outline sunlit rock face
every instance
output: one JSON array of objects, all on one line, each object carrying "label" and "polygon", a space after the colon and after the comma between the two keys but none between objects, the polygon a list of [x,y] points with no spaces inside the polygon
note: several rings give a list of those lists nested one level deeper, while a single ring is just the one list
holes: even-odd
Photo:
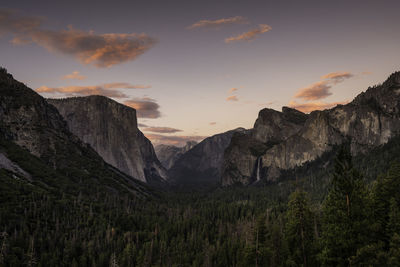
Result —
[{"label": "sunlit rock face", "polygon": [[372,148],[385,143],[392,137],[399,134],[400,130],[400,72],[395,72],[381,85],[372,87],[359,95],[349,104],[337,106],[331,109],[322,111],[315,111],[308,115],[291,109],[285,108],[280,112],[268,109],[261,110],[253,128],[249,133],[233,136],[232,140],[225,152],[222,173],[222,185],[245,184],[251,184],[257,181],[257,173],[261,173],[261,178],[270,181],[276,181],[280,175],[280,170],[290,169],[316,159],[326,152],[331,150],[335,145],[339,145],[345,142],[350,142],[352,154],[366,153]]},{"label": "sunlit rock face", "polygon": [[90,145],[105,161],[127,174],[135,178],[144,182],[151,183],[166,180],[166,171],[158,160],[151,143],[137,127],[136,110],[116,102],[108,98],[101,96],[89,96],[87,97],[77,97],[61,99],[47,99],[48,103],[54,105],[67,123],[69,130],[76,135],[84,142]]},{"label": "sunlit rock face", "polygon": [[197,143],[196,141],[188,141],[185,146],[181,147],[170,145],[161,144],[154,147],[157,156],[161,163],[167,170],[171,168],[176,161],[185,153],[194,147]]}]

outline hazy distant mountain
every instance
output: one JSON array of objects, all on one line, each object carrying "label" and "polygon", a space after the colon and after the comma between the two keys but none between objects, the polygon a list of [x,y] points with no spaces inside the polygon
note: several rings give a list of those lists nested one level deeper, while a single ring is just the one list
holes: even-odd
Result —
[{"label": "hazy distant mountain", "polygon": [[77,97],[61,99],[47,99],[48,102],[56,107],[67,123],[69,130],[77,136],[84,142],[93,147],[105,161],[127,174],[141,181],[149,183],[158,183],[166,180],[166,171],[158,160],[151,143],[137,127],[136,110],[127,106],[120,104],[113,100],[103,96],[90,96],[86,97]]},{"label": "hazy distant mountain", "polygon": [[261,179],[272,181],[279,179],[282,170],[287,170],[314,160],[337,145],[349,141],[353,155],[367,152],[371,149],[387,142],[391,138],[399,134],[400,130],[400,72],[395,72],[381,85],[375,86],[357,96],[351,103],[322,111],[315,111],[308,115],[288,108],[283,108],[282,112],[266,109],[261,110],[252,130],[246,133],[235,135],[225,153],[223,166],[222,179],[222,185],[243,184],[251,184]]},{"label": "hazy distant mountain", "polygon": [[206,186],[218,184],[220,181],[222,164],[224,152],[230,141],[233,134],[239,132],[246,132],[246,129],[241,128],[240,128],[212,136],[207,138],[182,155],[173,165],[168,172],[168,175],[172,183],[183,186],[191,186],[204,185]]},{"label": "hazy distant mountain", "polygon": [[169,145],[161,144],[154,147],[157,156],[161,163],[166,169],[170,169],[176,161],[177,160],[185,153],[196,145],[198,143],[195,141],[188,141],[185,146],[181,147],[180,147]]},{"label": "hazy distant mountain", "polygon": [[45,99],[32,90],[16,80],[4,69],[0,69],[0,137],[1,167],[10,171],[17,177],[25,178],[32,182],[32,189],[51,190],[56,187],[67,193],[90,192],[127,192],[141,193],[146,190],[142,185],[129,176],[122,173],[104,162],[102,158],[89,146],[85,144],[76,136],[70,132],[64,120],[55,107],[47,103]]}]

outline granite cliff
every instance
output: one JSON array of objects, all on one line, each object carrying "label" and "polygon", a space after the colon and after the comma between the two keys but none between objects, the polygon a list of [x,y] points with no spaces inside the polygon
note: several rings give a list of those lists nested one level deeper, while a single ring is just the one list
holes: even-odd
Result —
[{"label": "granite cliff", "polygon": [[88,144],[108,163],[117,168],[121,171],[141,181],[149,183],[159,183],[166,180],[166,171],[158,160],[151,143],[137,127],[136,110],[127,106],[118,103],[104,96],[90,96],[86,97],[77,97],[61,99],[49,99],[46,101],[56,107],[67,123],[69,130],[77,136],[84,142]]},{"label": "granite cliff", "polygon": [[196,141],[188,141],[185,146],[181,147],[170,145],[161,144],[154,147],[157,156],[161,163],[167,170],[171,168],[176,161],[185,153],[194,147],[197,143]]},{"label": "granite cliff", "polygon": [[207,138],[182,155],[173,165],[169,170],[168,174],[173,184],[181,186],[207,186],[219,184],[221,175],[221,168],[223,160],[224,152],[229,144],[234,133],[239,133],[246,132],[246,129],[241,128],[240,128],[212,136]]},{"label": "granite cliff", "polygon": [[[24,177],[36,185],[48,190],[52,188],[61,188],[65,192],[73,193],[82,192],[105,191],[115,193],[127,191],[140,194],[147,190],[141,184],[131,177],[122,173],[105,162],[91,147],[84,143],[75,135],[69,131],[66,123],[55,107],[49,104],[45,99],[22,83],[15,80],[6,70],[1,68],[0,75],[0,167],[13,172],[16,176]],[[23,168],[31,170],[35,175],[28,172]],[[16,162],[23,163],[23,165],[17,164]]]},{"label": "granite cliff", "polygon": [[373,148],[386,143],[391,138],[399,134],[400,130],[400,72],[395,72],[384,83],[378,86],[370,87],[367,91],[360,94],[351,103],[344,105],[339,105],[329,110],[315,111],[307,115],[295,110],[284,107],[281,113],[270,109],[261,110],[253,128],[247,133],[235,135],[225,152],[222,173],[222,185],[242,184],[246,185],[254,183],[260,180],[275,181],[279,178],[281,170],[288,170],[319,158],[322,154],[331,150],[334,146],[349,142],[354,155],[368,152]]}]

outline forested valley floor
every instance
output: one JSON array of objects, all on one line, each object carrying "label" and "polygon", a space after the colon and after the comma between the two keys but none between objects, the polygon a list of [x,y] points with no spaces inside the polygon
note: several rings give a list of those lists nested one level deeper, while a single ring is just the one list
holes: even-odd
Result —
[{"label": "forested valley floor", "polygon": [[[339,149],[331,169],[324,170],[326,178],[324,183],[314,183],[312,178],[296,179],[261,186],[218,188],[200,191],[182,192],[163,192],[155,190],[144,196],[133,196],[127,193],[111,194],[101,190],[96,191],[83,181],[77,181],[81,186],[76,190],[68,191],[21,179],[4,169],[0,170],[0,266],[351,266],[400,266],[400,164],[386,159],[387,169],[379,162],[387,157],[397,159],[396,145],[399,140],[395,140],[369,158],[353,159],[345,148]],[[25,168],[34,174],[51,176],[56,174],[47,172],[40,162],[25,158]],[[382,166],[381,175],[372,181],[362,172],[376,164]],[[23,162],[24,153],[16,151],[14,160]],[[18,148],[8,146],[8,155],[12,155],[12,150]],[[394,153],[387,153],[394,148]]]}]

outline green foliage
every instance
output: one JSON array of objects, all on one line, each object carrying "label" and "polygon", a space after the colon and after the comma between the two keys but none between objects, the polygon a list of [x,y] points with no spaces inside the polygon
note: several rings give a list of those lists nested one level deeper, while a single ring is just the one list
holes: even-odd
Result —
[{"label": "green foliage", "polygon": [[288,209],[286,213],[287,218],[285,235],[289,250],[290,257],[289,260],[291,265],[295,264],[297,265],[310,266],[315,265],[315,252],[314,220],[314,216],[311,210],[310,201],[306,193],[300,190],[297,190],[291,194],[289,198]]},{"label": "green foliage", "polygon": [[327,197],[323,204],[323,227],[322,244],[323,248],[320,257],[321,262],[326,266],[348,266],[350,258],[356,254],[359,249],[369,242],[370,231],[369,230],[370,206],[367,189],[361,176],[356,169],[353,168],[350,152],[347,148],[342,147],[338,154],[335,164],[335,169],[333,174],[332,185]]},{"label": "green foliage", "polygon": [[[244,187],[216,188],[210,191],[174,192],[154,192],[144,186],[140,187],[147,197],[122,189],[118,191],[109,189],[114,183],[106,177],[113,173],[87,172],[73,169],[60,171],[55,170],[12,143],[3,143],[0,150],[32,175],[32,181],[4,169],[0,170],[0,250],[0,266],[148,266],[318,266],[322,264],[328,266],[398,266],[400,261],[400,239],[399,184],[400,168],[396,164],[369,187],[353,165],[348,151],[341,149],[333,169],[322,170],[318,175],[332,173],[332,179],[315,175],[313,179],[303,178],[310,173],[298,171],[299,179],[294,183],[295,177],[260,187]],[[332,184],[320,209],[321,190],[330,179]],[[95,163],[85,162],[92,169],[98,167]],[[378,154],[367,160],[373,162]]]}]

